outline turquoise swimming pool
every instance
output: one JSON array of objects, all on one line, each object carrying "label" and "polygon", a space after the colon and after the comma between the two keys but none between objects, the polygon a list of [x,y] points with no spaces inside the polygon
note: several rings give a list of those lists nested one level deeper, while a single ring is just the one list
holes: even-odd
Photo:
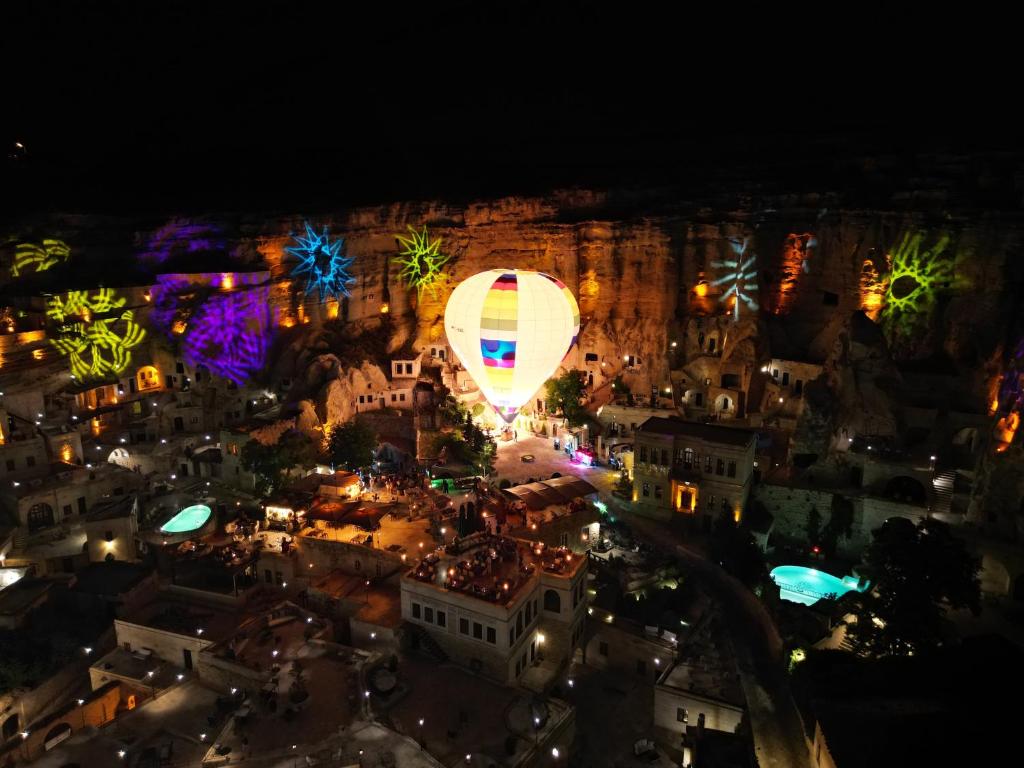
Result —
[{"label": "turquoise swimming pool", "polygon": [[160,532],[168,534],[188,533],[203,527],[211,516],[211,509],[205,505],[197,504],[182,509],[163,525],[160,528]]},{"label": "turquoise swimming pool", "polygon": [[812,605],[824,597],[831,595],[839,597],[853,590],[864,591],[869,586],[866,582],[861,586],[856,576],[846,576],[841,579],[830,574],[802,566],[779,566],[771,571],[770,576],[779,587],[781,598],[806,605]]}]

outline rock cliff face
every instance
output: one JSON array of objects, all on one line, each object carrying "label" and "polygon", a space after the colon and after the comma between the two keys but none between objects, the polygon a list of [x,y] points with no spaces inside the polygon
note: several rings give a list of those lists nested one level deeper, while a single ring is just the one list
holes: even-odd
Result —
[{"label": "rock cliff face", "polygon": [[[621,373],[635,393],[668,387],[671,379],[704,380],[738,375],[745,389],[755,368],[767,355],[822,362],[850,423],[870,416],[877,431],[892,432],[895,423],[878,380],[892,377],[891,364],[941,359],[962,377],[973,407],[984,407],[1008,345],[1015,344],[1024,277],[1024,264],[1013,258],[1022,248],[1020,216],[851,210],[813,196],[719,203],[572,190],[540,198],[513,198],[467,204],[401,203],[309,218],[312,223],[344,238],[347,254],[354,256],[352,297],[320,305],[289,273],[295,261],[285,250],[306,221],[302,217],[234,215],[144,223],[60,216],[26,223],[11,241],[58,236],[72,247],[72,261],[132,264],[138,272],[267,269],[275,282],[270,297],[279,331],[292,333],[273,365],[277,375],[299,380],[320,421],[331,423],[351,414],[351,402],[361,389],[382,386],[385,377],[372,361],[355,366],[331,356],[330,325],[336,321],[388,332],[387,350],[424,349],[443,342],[443,310],[456,283],[477,272],[502,266],[542,270],[561,278],[578,298],[583,322],[578,347],[567,363],[590,371],[597,389]],[[401,283],[395,263],[396,238],[410,226],[425,227],[451,258],[440,281],[418,295]],[[717,334],[719,363],[701,362],[697,337]],[[736,291],[740,294],[739,321],[733,316]]]}]

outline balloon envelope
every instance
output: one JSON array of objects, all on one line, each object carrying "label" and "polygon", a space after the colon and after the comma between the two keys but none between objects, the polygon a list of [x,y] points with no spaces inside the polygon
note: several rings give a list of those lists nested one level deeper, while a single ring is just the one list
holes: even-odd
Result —
[{"label": "balloon envelope", "polygon": [[520,407],[553,375],[575,342],[579,331],[580,321],[578,305],[568,288],[557,278],[541,272],[510,269],[494,269],[474,275],[460,283],[449,298],[445,311],[445,326],[448,343],[491,404],[507,423],[511,423]]}]

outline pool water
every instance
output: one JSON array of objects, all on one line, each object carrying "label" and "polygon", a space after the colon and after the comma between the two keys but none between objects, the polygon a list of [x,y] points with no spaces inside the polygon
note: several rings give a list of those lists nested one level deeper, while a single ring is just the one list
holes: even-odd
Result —
[{"label": "pool water", "polygon": [[846,576],[841,579],[830,574],[803,566],[779,566],[771,571],[770,576],[780,588],[780,598],[805,605],[812,605],[828,595],[835,595],[837,598],[853,590],[863,591],[868,588],[868,584],[859,585],[859,579],[854,576]]},{"label": "pool water", "polygon": [[199,504],[186,507],[160,527],[160,532],[170,534],[191,532],[200,528],[208,521],[211,515],[211,510],[208,506]]}]

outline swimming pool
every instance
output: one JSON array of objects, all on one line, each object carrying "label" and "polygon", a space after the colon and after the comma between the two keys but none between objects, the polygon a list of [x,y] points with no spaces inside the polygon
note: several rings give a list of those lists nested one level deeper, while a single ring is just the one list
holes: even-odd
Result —
[{"label": "swimming pool", "polygon": [[158,529],[163,533],[172,534],[192,532],[202,527],[209,519],[211,515],[211,510],[207,505],[197,504],[182,509]]},{"label": "swimming pool", "polygon": [[806,605],[812,605],[829,594],[839,597],[853,590],[864,591],[869,586],[866,582],[860,587],[858,577],[846,576],[841,579],[830,574],[802,566],[779,566],[771,571],[770,576],[779,587],[781,598]]}]

